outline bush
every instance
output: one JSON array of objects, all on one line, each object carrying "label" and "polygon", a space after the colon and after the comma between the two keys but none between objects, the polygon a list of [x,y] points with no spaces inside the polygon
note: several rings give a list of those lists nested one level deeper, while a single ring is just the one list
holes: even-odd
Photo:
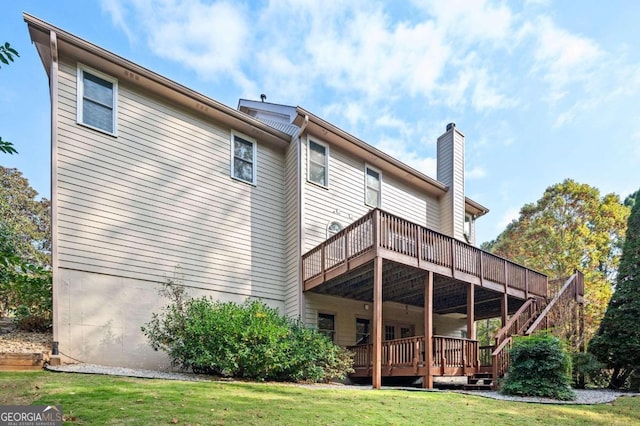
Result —
[{"label": "bush", "polygon": [[352,357],[350,353],[336,345],[316,330],[308,328],[302,323],[280,315],[276,309],[271,308],[259,301],[248,301],[241,305],[230,302],[224,303],[207,298],[188,299],[182,286],[170,280],[162,293],[171,298],[171,303],[158,314],[154,313],[150,322],[143,326],[142,330],[155,350],[167,351],[173,365],[199,373],[260,380],[295,381],[322,381],[345,378],[347,373],[351,371]]},{"label": "bush", "polygon": [[546,397],[562,400],[571,400],[576,397],[570,387],[570,381],[571,359],[558,338],[548,334],[542,334],[524,337],[516,337],[510,352],[510,366],[501,387],[501,392],[510,395]]}]

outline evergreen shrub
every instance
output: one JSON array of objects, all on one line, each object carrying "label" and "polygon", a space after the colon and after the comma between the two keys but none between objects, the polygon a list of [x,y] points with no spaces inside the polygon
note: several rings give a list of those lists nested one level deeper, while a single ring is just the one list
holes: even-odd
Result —
[{"label": "evergreen shrub", "polygon": [[500,392],[509,395],[545,397],[561,400],[570,400],[575,399],[575,395],[570,386],[571,358],[563,346],[562,342],[557,337],[546,334],[535,335],[515,338],[510,353],[510,367],[501,385]]}]

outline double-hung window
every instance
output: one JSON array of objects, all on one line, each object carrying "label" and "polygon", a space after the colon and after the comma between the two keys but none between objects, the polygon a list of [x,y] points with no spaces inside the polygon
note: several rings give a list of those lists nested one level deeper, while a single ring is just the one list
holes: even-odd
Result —
[{"label": "double-hung window", "polygon": [[232,152],[231,175],[234,178],[247,183],[255,185],[256,183],[256,142],[250,138],[232,132],[232,144],[231,148]]},{"label": "double-hung window", "polygon": [[381,201],[381,176],[380,172],[366,165],[365,170],[365,203],[372,207],[380,207]]},{"label": "double-hung window", "polygon": [[115,136],[117,132],[116,111],[117,113],[117,80],[83,65],[79,65],[78,70],[77,83],[78,87],[77,92],[77,119],[78,123]]},{"label": "double-hung window", "polygon": [[329,154],[327,146],[309,139],[308,167],[308,180],[321,186],[328,187],[328,162]]},{"label": "double-hung window", "polygon": [[335,316],[332,314],[318,313],[318,318],[317,322],[318,326],[318,331],[328,337],[330,340],[335,342]]}]

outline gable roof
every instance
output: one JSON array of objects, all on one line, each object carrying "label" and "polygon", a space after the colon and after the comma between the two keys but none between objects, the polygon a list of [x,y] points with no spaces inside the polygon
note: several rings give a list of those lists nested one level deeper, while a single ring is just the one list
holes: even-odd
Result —
[{"label": "gable roof", "polygon": [[[36,47],[47,74],[51,73],[51,63],[57,60],[60,53],[108,73],[122,81],[126,81],[141,87],[150,92],[168,99],[183,107],[204,115],[257,139],[285,148],[297,133],[302,124],[306,122],[306,131],[323,138],[362,158],[369,163],[409,184],[420,188],[435,197],[439,197],[448,191],[447,186],[359,139],[345,131],[302,108],[266,103],[274,107],[295,108],[295,116],[290,124],[264,118],[258,119],[242,111],[231,108],[215,100],[115,54],[27,13],[23,13],[23,17],[28,26],[30,36]],[[466,209],[477,217],[485,214],[490,210],[466,197]],[[247,104],[260,102],[244,100]]]},{"label": "gable roof", "polygon": [[291,139],[289,134],[191,89],[76,36],[24,12],[23,17],[28,26],[31,38],[35,44],[46,71],[49,75],[52,61],[58,58],[51,56],[61,54],[108,73],[120,81],[127,81],[155,94],[169,99],[182,107],[206,116],[257,139],[283,147],[288,145]]}]

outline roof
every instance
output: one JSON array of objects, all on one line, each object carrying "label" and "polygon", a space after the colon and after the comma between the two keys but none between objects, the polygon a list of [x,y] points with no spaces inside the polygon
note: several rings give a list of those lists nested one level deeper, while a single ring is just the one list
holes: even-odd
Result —
[{"label": "roof", "polygon": [[29,14],[24,13],[23,17],[28,26],[31,38],[35,44],[46,71],[50,73],[51,63],[57,59],[57,55],[64,55],[106,72],[122,81],[126,81],[141,87],[150,92],[169,99],[182,107],[189,109],[213,119],[248,135],[285,148],[291,140],[291,135],[239,111],[130,61]]}]

